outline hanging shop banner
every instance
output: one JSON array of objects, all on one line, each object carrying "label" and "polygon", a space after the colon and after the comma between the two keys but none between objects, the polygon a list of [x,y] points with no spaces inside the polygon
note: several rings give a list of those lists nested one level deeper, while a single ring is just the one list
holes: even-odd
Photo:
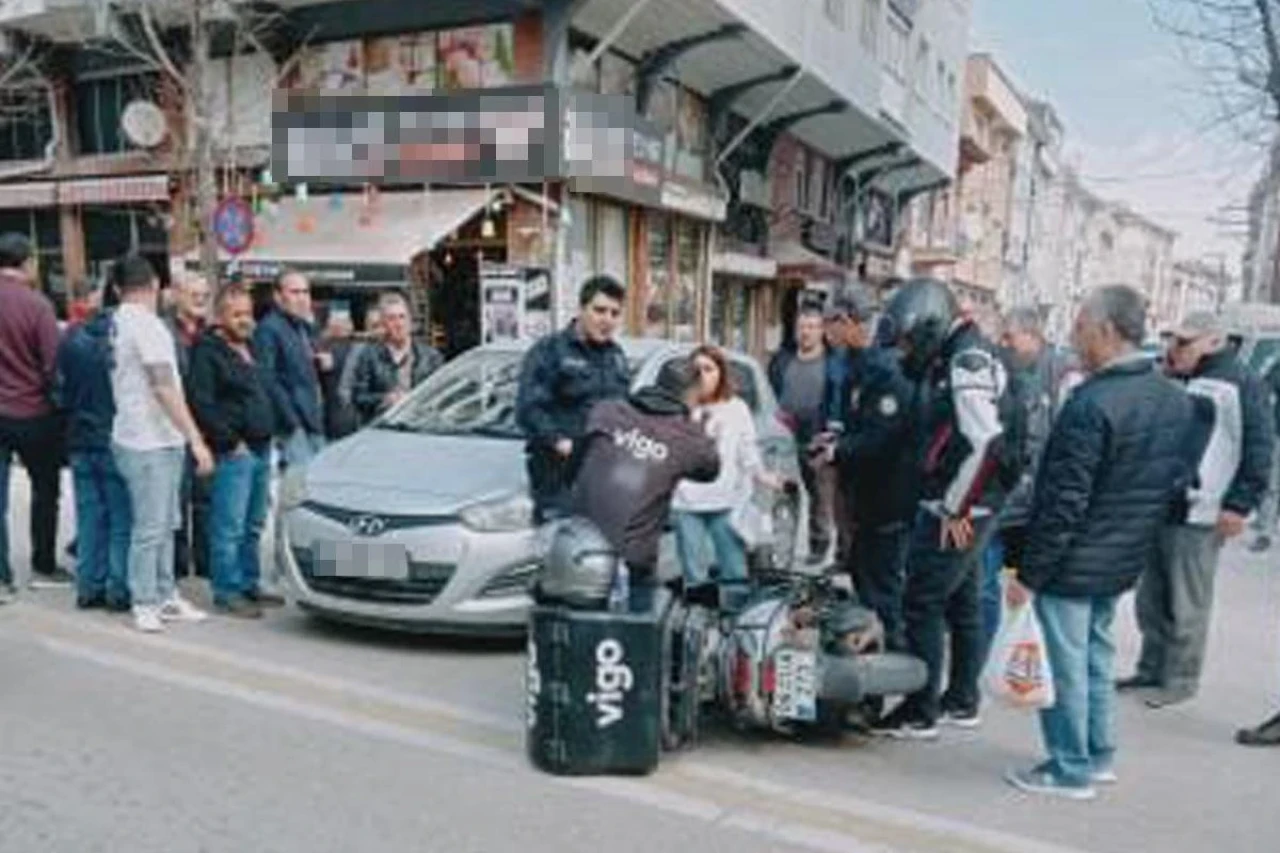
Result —
[{"label": "hanging shop banner", "polygon": [[524,278],[520,269],[508,267],[485,265],[480,272],[482,343],[487,344],[499,341],[517,340],[521,337],[524,302]]}]

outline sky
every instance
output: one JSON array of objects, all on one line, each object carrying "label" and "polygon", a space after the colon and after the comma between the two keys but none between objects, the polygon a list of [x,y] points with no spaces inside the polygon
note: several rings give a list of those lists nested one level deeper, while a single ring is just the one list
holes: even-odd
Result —
[{"label": "sky", "polygon": [[[1089,187],[1103,197],[1122,202],[1181,235],[1174,250],[1179,258],[1196,258],[1223,251],[1234,268],[1244,247],[1243,238],[1205,220],[1225,205],[1242,205],[1263,164],[1263,153],[1242,144],[1225,128],[1206,130],[1213,107],[1203,92],[1203,80],[1189,63],[1177,39],[1160,28],[1152,18],[1149,0],[974,0],[972,49],[992,53],[1005,72],[1025,93],[1052,104],[1066,130],[1066,161],[1079,170]],[[1226,215],[1239,221],[1244,215],[1238,211]]]}]

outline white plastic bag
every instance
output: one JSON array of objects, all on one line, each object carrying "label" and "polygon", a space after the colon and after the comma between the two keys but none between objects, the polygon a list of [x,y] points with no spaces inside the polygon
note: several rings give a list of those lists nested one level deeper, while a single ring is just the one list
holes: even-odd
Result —
[{"label": "white plastic bag", "polygon": [[991,696],[1009,706],[1026,710],[1040,710],[1052,707],[1056,701],[1055,689],[1043,633],[1032,606],[1028,604],[1006,612],[982,675],[982,684]]}]

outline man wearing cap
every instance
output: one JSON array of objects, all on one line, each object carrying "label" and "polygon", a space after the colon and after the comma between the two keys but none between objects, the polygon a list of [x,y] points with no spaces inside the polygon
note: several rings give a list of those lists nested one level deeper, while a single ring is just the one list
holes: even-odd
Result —
[{"label": "man wearing cap", "polygon": [[848,372],[838,392],[840,432],[834,444],[841,495],[840,508],[847,517],[840,524],[851,531],[852,542],[845,564],[864,603],[876,611],[885,628],[886,642],[891,649],[904,649],[903,589],[910,528],[916,512],[914,444],[911,439],[917,402],[916,386],[905,377],[896,358],[888,350],[874,346],[872,318],[875,304],[867,287],[853,284],[836,293],[827,305],[827,319],[833,336],[848,351]]},{"label": "man wearing cap", "polygon": [[1265,393],[1258,379],[1241,364],[1226,342],[1225,331],[1216,315],[1204,312],[1188,316],[1175,333],[1167,356],[1171,373],[1185,380],[1194,406],[1194,423],[1188,446],[1193,473],[1189,488],[1177,500],[1168,525],[1162,530],[1155,560],[1141,579],[1136,606],[1143,647],[1135,675],[1117,683],[1120,690],[1153,689],[1145,701],[1149,708],[1164,708],[1190,699],[1197,692],[1209,628],[1216,566],[1223,542],[1242,533],[1248,516],[1258,509],[1268,487],[1273,438]]}]

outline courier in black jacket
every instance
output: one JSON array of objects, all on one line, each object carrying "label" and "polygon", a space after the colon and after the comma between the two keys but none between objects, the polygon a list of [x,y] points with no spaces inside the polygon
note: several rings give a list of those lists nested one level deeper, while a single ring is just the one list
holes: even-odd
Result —
[{"label": "courier in black jacket", "polygon": [[1159,708],[1187,700],[1197,692],[1210,623],[1214,582],[1220,549],[1225,541],[1243,532],[1247,517],[1258,509],[1268,488],[1273,444],[1271,414],[1260,380],[1244,367],[1226,343],[1226,335],[1216,315],[1198,312],[1185,319],[1173,337],[1168,360],[1174,373],[1185,378],[1195,411],[1193,437],[1195,471],[1189,488],[1175,503],[1174,516],[1162,532],[1156,561],[1143,576],[1136,603],[1138,620],[1144,643],[1135,676],[1120,683],[1122,688],[1161,688],[1161,692],[1146,699],[1149,707]]},{"label": "courier in black jacket", "polygon": [[1114,667],[1113,618],[1118,597],[1133,586],[1150,563],[1172,500],[1187,481],[1191,404],[1182,388],[1157,373],[1150,359],[1139,350],[1145,331],[1145,302],[1133,289],[1119,285],[1094,291],[1085,301],[1075,324],[1075,346],[1090,377],[1072,393],[1055,421],[1038,470],[1023,559],[1007,589],[1010,609],[1026,605],[1030,588],[1044,633],[1057,699],[1055,707],[1041,712],[1043,733],[1050,761],[1031,770],[1012,772],[1007,780],[1024,791],[1083,799],[1094,797],[1094,782],[1111,778],[1115,750],[1112,675]]},{"label": "courier in black jacket", "polygon": [[258,367],[251,343],[253,328],[252,297],[246,288],[232,284],[220,290],[215,305],[217,325],[202,338],[192,353],[189,395],[195,417],[217,461],[213,478],[210,520],[210,568],[215,609],[239,617],[260,617],[260,603],[280,604],[277,596],[265,595],[260,588],[259,544],[267,513],[270,472],[270,446],[277,422],[273,401]]}]

